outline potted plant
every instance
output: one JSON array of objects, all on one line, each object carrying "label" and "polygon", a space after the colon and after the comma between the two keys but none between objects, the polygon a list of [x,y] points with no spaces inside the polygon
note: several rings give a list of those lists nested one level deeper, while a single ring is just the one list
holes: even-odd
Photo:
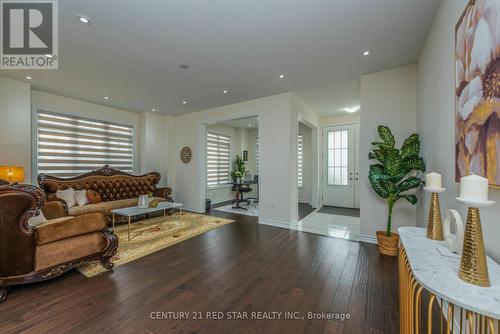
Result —
[{"label": "potted plant", "polygon": [[401,199],[405,199],[413,205],[417,204],[417,196],[413,193],[408,193],[408,191],[420,187],[423,182],[418,172],[425,172],[425,164],[423,160],[419,155],[420,151],[420,143],[418,134],[413,134],[408,138],[404,142],[400,149],[395,148],[395,139],[390,129],[386,126],[380,125],[378,131],[381,141],[373,142],[372,145],[376,147],[369,154],[369,159],[374,160],[378,160],[378,163],[370,166],[369,176],[369,180],[375,192],[382,198],[387,200],[388,206],[388,218],[386,231],[376,231],[379,248],[379,252],[386,255],[397,256],[399,241],[399,235],[392,232],[392,215],[394,206],[397,201]]},{"label": "potted plant", "polygon": [[231,177],[232,177],[234,183],[241,183],[241,179],[246,173],[246,164],[244,160],[239,156],[237,155],[233,162],[233,169],[231,173]]}]

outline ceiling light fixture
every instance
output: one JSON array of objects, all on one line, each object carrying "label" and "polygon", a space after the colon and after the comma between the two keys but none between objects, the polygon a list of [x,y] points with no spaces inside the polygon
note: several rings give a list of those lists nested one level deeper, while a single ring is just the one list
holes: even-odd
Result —
[{"label": "ceiling light fixture", "polygon": [[24,77],[28,80],[32,80],[32,78],[33,77],[29,76]]},{"label": "ceiling light fixture", "polygon": [[183,104],[187,104],[187,101],[183,100],[182,103]]},{"label": "ceiling light fixture", "polygon": [[348,106],[342,109],[344,110],[344,111],[348,113],[352,113],[357,112],[360,108],[359,104],[358,106]]},{"label": "ceiling light fixture", "polygon": [[152,112],[156,112],[156,109],[154,108],[152,108]]},{"label": "ceiling light fixture", "polygon": [[91,23],[90,19],[87,17],[82,15],[78,15],[77,18],[78,19],[80,23],[87,25],[90,25]]},{"label": "ceiling light fixture", "polygon": [[227,90],[223,90],[223,94],[227,94],[229,92]]},{"label": "ceiling light fixture", "polygon": [[370,51],[369,50],[365,50],[364,52],[363,50],[363,56],[369,56],[370,55]]},{"label": "ceiling light fixture", "polygon": [[279,77],[281,79],[282,79],[286,76],[284,74],[280,74]]},{"label": "ceiling light fixture", "polygon": [[248,127],[252,127],[252,124],[248,124]]},{"label": "ceiling light fixture", "polygon": [[104,97],[105,100],[109,100],[109,97],[107,96]]}]

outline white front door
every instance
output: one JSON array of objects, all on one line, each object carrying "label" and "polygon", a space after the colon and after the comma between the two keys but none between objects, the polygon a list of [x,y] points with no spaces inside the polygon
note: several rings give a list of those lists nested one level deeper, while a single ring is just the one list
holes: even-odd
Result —
[{"label": "white front door", "polygon": [[344,126],[328,127],[323,129],[323,205],[352,208],[356,207],[355,194],[355,189],[356,185],[355,178],[355,125],[346,125]]}]

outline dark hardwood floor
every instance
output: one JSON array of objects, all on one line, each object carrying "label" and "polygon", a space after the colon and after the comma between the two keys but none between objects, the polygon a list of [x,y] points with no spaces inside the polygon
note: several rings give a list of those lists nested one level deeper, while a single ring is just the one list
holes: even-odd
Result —
[{"label": "dark hardwood floor", "polygon": [[306,203],[298,203],[298,220],[300,221],[315,210],[312,206]]},{"label": "dark hardwood floor", "polygon": [[[40,283],[12,288],[7,301],[0,305],[0,333],[185,333],[398,333],[398,292],[396,259],[379,255],[375,245],[354,242],[256,224],[256,217],[242,216],[213,210],[214,215],[231,218],[237,221],[122,266],[96,277],[87,278],[74,270],[58,278]],[[240,312],[233,315],[273,316],[268,313],[251,312],[290,312],[299,319],[284,319],[285,314],[281,313],[281,320],[228,320],[228,312]],[[350,320],[308,320],[308,312],[349,313]],[[152,311],[155,317],[169,315],[180,317],[179,312],[190,312],[187,319],[151,320]],[[223,312],[225,320],[209,320],[208,315],[216,317],[222,314],[207,312]],[[194,316],[201,316],[202,320],[195,320]]]}]

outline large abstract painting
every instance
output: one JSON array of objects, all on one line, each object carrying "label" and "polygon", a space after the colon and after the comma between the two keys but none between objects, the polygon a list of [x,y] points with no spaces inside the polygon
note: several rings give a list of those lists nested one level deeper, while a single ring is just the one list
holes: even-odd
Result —
[{"label": "large abstract painting", "polygon": [[456,99],[456,132],[455,136],[456,152],[456,182],[462,177],[471,174],[481,175],[488,178],[491,186],[500,186],[500,0],[471,0],[458,22],[456,26],[456,85],[455,89]]}]

